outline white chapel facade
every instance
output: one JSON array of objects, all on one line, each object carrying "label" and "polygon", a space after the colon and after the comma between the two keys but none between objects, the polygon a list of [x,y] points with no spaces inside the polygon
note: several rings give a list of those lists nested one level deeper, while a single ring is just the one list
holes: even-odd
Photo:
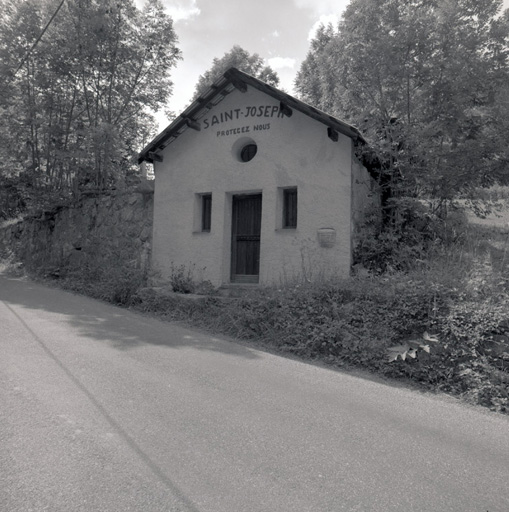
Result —
[{"label": "white chapel facade", "polygon": [[353,234],[367,207],[378,201],[373,178],[355,157],[353,145],[363,139],[356,129],[232,67],[139,154],[139,161],[153,161],[155,176],[152,265],[164,281],[170,277],[173,269],[182,266],[194,270],[197,278],[210,281],[216,287],[238,283],[267,285],[291,283],[301,280],[326,279],[333,276],[345,277],[349,274],[352,260]]}]

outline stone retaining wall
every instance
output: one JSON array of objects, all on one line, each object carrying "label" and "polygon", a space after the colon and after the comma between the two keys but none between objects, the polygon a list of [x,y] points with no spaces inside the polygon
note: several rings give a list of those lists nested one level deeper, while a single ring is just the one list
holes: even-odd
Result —
[{"label": "stone retaining wall", "polygon": [[0,226],[0,259],[12,256],[13,260],[20,261],[30,270],[49,273],[58,273],[67,268],[77,268],[90,262],[104,261],[114,265],[116,261],[144,270],[148,270],[151,247],[153,208],[153,182],[145,181],[132,192],[90,192],[82,197],[79,203],[72,206],[61,207],[16,221],[9,221]]}]

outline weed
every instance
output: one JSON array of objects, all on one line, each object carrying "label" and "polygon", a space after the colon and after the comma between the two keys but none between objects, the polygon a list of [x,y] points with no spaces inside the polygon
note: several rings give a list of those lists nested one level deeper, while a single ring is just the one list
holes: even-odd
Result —
[{"label": "weed", "polygon": [[172,262],[171,263],[170,284],[174,292],[187,294],[195,292],[196,287],[194,279],[194,275],[195,265],[191,263],[187,268],[184,264],[177,266]]}]

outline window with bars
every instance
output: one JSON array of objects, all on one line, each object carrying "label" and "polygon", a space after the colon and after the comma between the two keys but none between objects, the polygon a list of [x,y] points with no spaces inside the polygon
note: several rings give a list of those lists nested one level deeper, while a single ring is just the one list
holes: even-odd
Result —
[{"label": "window with bars", "polygon": [[282,228],[297,228],[297,188],[288,188],[283,190],[283,211]]}]

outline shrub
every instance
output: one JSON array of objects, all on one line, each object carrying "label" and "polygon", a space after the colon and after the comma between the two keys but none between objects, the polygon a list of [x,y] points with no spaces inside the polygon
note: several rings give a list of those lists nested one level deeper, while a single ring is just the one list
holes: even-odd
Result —
[{"label": "shrub", "polygon": [[[60,284],[65,288],[116,304],[130,306],[137,300],[136,295],[138,290],[147,284],[147,272],[138,266],[138,260],[132,259],[133,249],[128,246],[119,247],[111,246],[106,246],[99,240],[92,240],[86,250],[80,251],[80,259],[69,259],[59,265],[56,272],[52,272],[53,276],[59,279]],[[39,275],[47,274],[47,270],[41,268],[37,270]]]},{"label": "shrub", "polygon": [[115,265],[103,265],[98,262],[86,262],[78,268],[65,268],[61,269],[61,277],[60,282],[63,287],[99,299],[119,305],[131,305],[136,299],[137,292],[146,282],[146,276],[143,271],[128,263],[117,260]]},{"label": "shrub", "polygon": [[173,262],[171,262],[170,284],[174,292],[178,293],[182,293],[186,294],[194,292],[196,287],[194,280],[194,271],[195,265],[190,264],[187,268],[185,265],[175,266]]},{"label": "shrub", "polygon": [[380,216],[373,212],[367,215],[364,224],[360,226],[354,250],[354,263],[359,265],[374,273],[379,274],[395,272],[405,272],[426,267],[430,259],[434,257],[436,253],[440,254],[446,248],[451,249],[462,245],[465,241],[465,234],[468,230],[467,217],[462,209],[445,204],[437,205],[433,207],[415,199],[402,197],[403,198],[392,198],[387,206],[391,213],[390,218],[383,225]]}]

